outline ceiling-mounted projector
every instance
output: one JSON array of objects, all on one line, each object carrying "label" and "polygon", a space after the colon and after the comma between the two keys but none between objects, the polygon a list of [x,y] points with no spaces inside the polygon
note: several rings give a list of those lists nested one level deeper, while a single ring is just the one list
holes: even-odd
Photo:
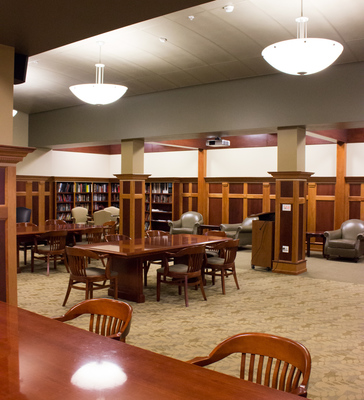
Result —
[{"label": "ceiling-mounted projector", "polygon": [[215,147],[229,147],[230,145],[230,141],[222,139],[218,137],[214,138],[216,139],[210,139],[206,141],[206,146]]}]

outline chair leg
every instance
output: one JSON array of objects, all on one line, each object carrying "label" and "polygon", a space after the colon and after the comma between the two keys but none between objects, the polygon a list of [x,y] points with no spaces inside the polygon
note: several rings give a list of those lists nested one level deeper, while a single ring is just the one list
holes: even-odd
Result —
[{"label": "chair leg", "polygon": [[150,262],[149,261],[145,261],[144,264],[143,268],[144,272],[144,286],[147,287],[147,277],[149,270],[150,266]]},{"label": "chair leg", "polygon": [[50,257],[48,253],[47,258],[47,276],[49,276],[49,271]]},{"label": "chair leg", "polygon": [[236,273],[235,264],[232,269],[234,279],[238,290],[240,289],[238,282],[237,276]]},{"label": "chair leg", "polygon": [[27,247],[24,243],[24,265],[27,265]]},{"label": "chair leg", "polygon": [[35,250],[31,249],[31,271],[33,274],[34,270],[34,251]]},{"label": "chair leg", "polygon": [[[184,286],[185,300],[185,304],[187,308],[188,306],[188,281],[187,274],[184,279]],[[180,285],[179,288],[181,287]]]},{"label": "chair leg", "polygon": [[69,282],[67,290],[64,301],[62,305],[63,306],[65,306],[69,296],[70,292],[72,288],[72,280],[70,279],[69,278]]},{"label": "chair leg", "polygon": [[202,278],[200,276],[200,281],[199,279],[200,284],[199,284],[204,300],[207,301],[206,295],[204,289]]},{"label": "chair leg", "polygon": [[161,280],[161,276],[158,272],[157,275],[157,301],[160,301],[160,292]]},{"label": "chair leg", "polygon": [[221,279],[222,289],[222,293],[225,295],[226,294],[225,289],[225,270],[222,269],[221,272]]}]

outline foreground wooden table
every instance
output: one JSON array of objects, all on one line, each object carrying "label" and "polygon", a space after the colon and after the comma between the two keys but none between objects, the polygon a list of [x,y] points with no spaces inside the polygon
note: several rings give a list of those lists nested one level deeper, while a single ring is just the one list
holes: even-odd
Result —
[{"label": "foreground wooden table", "polygon": [[[101,254],[108,254],[111,258],[111,270],[118,272],[118,298],[134,301],[140,303],[145,301],[145,297],[143,291],[143,262],[161,259],[166,252],[172,251],[201,244],[216,243],[230,239],[213,236],[182,234],[172,235],[115,242],[109,242],[78,246],[79,247],[87,248]],[[109,294],[113,297],[113,289],[109,289]]]},{"label": "foreground wooden table", "polygon": [[115,341],[39,315],[0,302],[0,398],[5,400],[79,400],[102,399],[106,400],[125,399],[141,400],[182,399],[222,400],[231,399],[258,400],[268,399],[273,400],[293,400],[299,397],[282,392],[170,358],[120,342]]}]

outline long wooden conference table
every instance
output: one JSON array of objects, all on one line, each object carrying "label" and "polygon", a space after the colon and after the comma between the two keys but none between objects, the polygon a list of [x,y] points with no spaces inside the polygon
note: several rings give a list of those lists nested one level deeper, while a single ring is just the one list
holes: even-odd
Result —
[{"label": "long wooden conference table", "polygon": [[[117,242],[107,242],[78,246],[75,247],[87,248],[100,254],[106,254],[110,256],[111,260],[111,270],[118,272],[118,298],[134,301],[140,303],[145,302],[145,296],[143,292],[143,263],[146,261],[160,260],[166,252],[175,251],[183,248],[210,243],[216,243],[230,239],[213,236],[182,234],[172,235],[121,241]],[[109,289],[109,295],[113,297],[113,289]]]},{"label": "long wooden conference table", "polygon": [[193,365],[85,331],[70,325],[0,302],[0,399],[7,400],[85,400],[95,399],[113,400],[118,399],[151,400],[205,399],[214,400],[240,399],[249,400],[295,400],[296,396]]}]

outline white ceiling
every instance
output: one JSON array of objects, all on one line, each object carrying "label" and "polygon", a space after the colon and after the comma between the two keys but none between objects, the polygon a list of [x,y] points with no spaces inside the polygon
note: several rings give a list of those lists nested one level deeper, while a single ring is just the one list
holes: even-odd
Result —
[{"label": "white ceiling", "polygon": [[[116,30],[36,55],[29,58],[26,83],[14,86],[14,108],[30,114],[83,104],[69,90],[70,85],[95,82],[95,65],[99,57],[98,39],[106,42],[102,49],[102,60],[105,64],[105,83],[123,84],[129,88],[125,96],[131,96],[197,85],[277,73],[261,56],[261,51],[267,46],[275,42],[296,37],[296,25],[295,18],[300,16],[300,0],[241,0],[233,1],[218,0]],[[364,0],[304,0],[304,15],[309,18],[308,27],[308,37],[320,37],[335,40],[343,44],[344,50],[336,63],[347,63],[364,61]],[[232,4],[236,7],[232,13],[226,13],[223,8],[226,4]],[[168,38],[165,43],[160,42],[159,37]],[[188,19],[193,14],[194,20]]]}]

